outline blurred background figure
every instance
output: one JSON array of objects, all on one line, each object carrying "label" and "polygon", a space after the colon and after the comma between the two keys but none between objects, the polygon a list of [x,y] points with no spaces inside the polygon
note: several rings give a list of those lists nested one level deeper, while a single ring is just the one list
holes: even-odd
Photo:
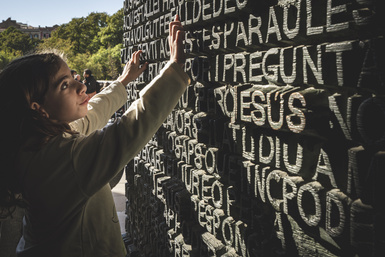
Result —
[{"label": "blurred background figure", "polygon": [[100,92],[100,86],[92,74],[92,71],[88,69],[85,69],[83,75],[84,78],[83,83],[87,86],[87,90],[86,93],[90,98],[94,96],[96,94]]}]

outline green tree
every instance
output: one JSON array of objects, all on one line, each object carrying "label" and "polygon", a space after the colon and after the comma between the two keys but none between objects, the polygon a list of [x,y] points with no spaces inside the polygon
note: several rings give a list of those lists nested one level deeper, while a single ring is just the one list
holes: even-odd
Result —
[{"label": "green tree", "polygon": [[[99,79],[105,79],[107,80],[116,79],[122,71],[123,67],[121,63],[120,52],[121,47],[122,49],[123,33],[123,24],[124,18],[123,7],[114,14],[107,17],[107,25],[101,28],[97,36],[93,39],[99,42],[95,45],[99,45],[99,51],[93,55],[88,62],[88,66],[92,69],[91,67],[95,67],[96,72],[95,75]],[[101,72],[100,76],[98,73]]]},{"label": "green tree", "polygon": [[12,53],[16,56],[21,54],[25,54],[35,49],[38,43],[39,42],[35,39],[31,39],[28,35],[13,27],[9,27],[4,31],[0,34],[0,50],[7,53]]},{"label": "green tree", "polygon": [[50,38],[38,42],[34,41],[20,31],[14,28],[7,30],[0,34],[0,65],[5,65],[15,56],[20,56],[33,49],[37,46],[37,50],[56,49],[62,52],[66,55],[69,67],[76,70],[81,74],[85,68],[91,69],[97,79],[116,79],[121,72],[123,67],[120,60],[120,49],[122,48],[123,34],[123,8],[110,16],[105,13],[90,13],[87,17],[73,18],[70,22],[57,27],[52,33]]},{"label": "green tree", "polygon": [[9,27],[4,31],[0,33],[0,71],[11,61],[16,58],[34,50],[37,46],[40,40],[35,39],[31,39],[28,35],[13,27]]},{"label": "green tree", "polygon": [[[92,13],[81,21],[78,19],[74,19],[69,23],[57,30],[57,34],[56,38],[60,36],[70,39],[72,52],[66,51],[68,58],[68,63],[71,68],[81,72],[86,68],[91,69],[97,79],[105,80],[116,79],[122,71],[122,66],[120,58],[120,49],[122,48],[123,32],[123,8],[114,14],[109,16],[104,13]],[[83,38],[79,35],[87,35],[87,38]],[[87,46],[82,46],[83,42],[87,42]],[[98,24],[98,26],[93,26],[94,24]]]},{"label": "green tree", "polygon": [[101,47],[102,46],[106,48],[110,46],[113,47],[123,42],[123,23],[124,21],[123,16],[124,18],[123,8],[122,8],[114,14],[113,15],[108,17],[107,20],[107,26],[103,27],[98,34],[98,40],[100,40]]},{"label": "green tree", "polygon": [[122,71],[122,65],[120,59],[120,49],[122,48],[122,44],[119,44],[113,47],[104,48],[100,48],[98,52],[92,55],[89,59],[87,63],[87,67],[92,70],[94,74],[97,79],[106,80],[112,80],[117,78]]},{"label": "green tree", "polygon": [[44,40],[39,44],[37,48],[38,50],[55,49],[60,51],[64,53],[68,58],[72,58],[73,54],[72,53],[72,42],[68,39],[66,39],[51,37]]},{"label": "green tree", "polygon": [[71,50],[72,50],[74,54],[85,52],[86,47],[84,44],[83,34],[85,33],[84,28],[85,27],[84,22],[85,18],[74,18],[68,23],[64,25],[63,25],[62,29],[55,31],[57,32],[53,35],[56,36],[57,34],[58,38],[60,38],[65,40],[69,40],[71,43]]},{"label": "green tree", "polygon": [[97,38],[99,31],[103,28],[107,26],[107,22],[108,14],[104,13],[91,13],[86,17],[78,18],[74,18],[68,23],[62,25],[57,28],[52,34],[50,41],[62,40],[66,41],[69,40],[71,47],[72,54],[75,55],[88,52],[92,54],[98,51],[100,44],[98,40],[94,40]]},{"label": "green tree", "polygon": [[9,54],[4,51],[0,51],[0,71],[11,61],[15,58],[16,58],[13,54]]},{"label": "green tree", "polygon": [[[71,57],[68,57],[67,62],[68,66],[72,69],[76,70],[78,73],[82,75],[83,71],[88,67],[88,64],[87,64],[91,56],[89,53],[81,53],[83,54],[78,54]],[[95,78],[99,79],[98,77]]]},{"label": "green tree", "polygon": [[92,54],[96,53],[99,49],[101,47],[100,42],[100,40],[96,40],[100,31],[107,26],[107,20],[109,16],[105,13],[91,13],[86,17],[85,26],[86,41],[85,39],[84,43],[87,44],[87,50]]}]

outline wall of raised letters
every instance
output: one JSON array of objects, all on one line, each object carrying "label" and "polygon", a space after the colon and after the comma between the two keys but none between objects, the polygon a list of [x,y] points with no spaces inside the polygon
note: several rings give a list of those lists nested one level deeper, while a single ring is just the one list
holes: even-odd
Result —
[{"label": "wall of raised letters", "polygon": [[385,256],[385,210],[384,206],[385,152],[385,69],[384,10],[379,7],[381,1],[369,0],[125,0],[124,5],[124,47],[121,51],[122,62],[127,62],[134,50],[143,49],[143,59],[149,62],[148,68],[140,78],[128,86],[129,103],[135,100],[141,88],[155,77],[169,59],[168,24],[178,13],[186,30],[185,49],[187,56],[185,69],[192,79],[191,84],[163,125],[146,146],[127,167],[127,205],[126,230],[129,256]]}]

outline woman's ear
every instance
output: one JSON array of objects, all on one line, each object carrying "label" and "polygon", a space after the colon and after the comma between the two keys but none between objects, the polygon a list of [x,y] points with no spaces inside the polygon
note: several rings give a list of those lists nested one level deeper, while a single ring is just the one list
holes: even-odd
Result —
[{"label": "woman's ear", "polygon": [[31,109],[35,110],[39,113],[44,117],[49,118],[49,115],[48,114],[41,105],[36,102],[32,102],[31,107],[30,105]]}]

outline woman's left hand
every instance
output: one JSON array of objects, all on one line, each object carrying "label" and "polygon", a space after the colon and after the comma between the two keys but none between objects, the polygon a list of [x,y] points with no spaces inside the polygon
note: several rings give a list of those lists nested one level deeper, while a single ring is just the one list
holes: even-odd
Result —
[{"label": "woman's left hand", "polygon": [[122,75],[119,76],[117,80],[121,82],[124,86],[138,78],[141,73],[146,69],[148,64],[147,62],[140,67],[140,55],[143,51],[139,50],[133,53],[131,58],[127,63],[124,68]]}]

